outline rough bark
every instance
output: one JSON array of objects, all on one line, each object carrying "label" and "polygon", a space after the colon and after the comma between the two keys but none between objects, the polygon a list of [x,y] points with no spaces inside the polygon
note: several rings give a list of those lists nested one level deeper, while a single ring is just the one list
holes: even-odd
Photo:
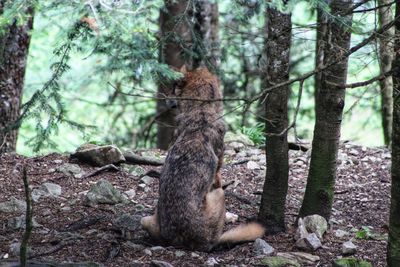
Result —
[{"label": "rough bark", "polygon": [[[186,0],[180,0],[176,1],[170,0],[165,0],[165,9],[160,11],[160,27],[162,43],[160,51],[160,61],[178,69],[185,64],[191,65],[188,56],[183,51],[183,46],[191,46],[191,41],[192,37],[187,16],[191,15],[190,1]],[[159,114],[157,122],[158,126],[157,135],[157,147],[161,149],[168,149],[170,143],[172,139],[174,130],[176,126],[174,109],[169,108],[164,100],[159,100],[157,103],[157,114]],[[158,90],[158,97],[162,98],[171,94],[172,88],[167,84],[160,84]]]},{"label": "rough bark", "polygon": [[[288,125],[288,109],[287,109],[289,90],[289,86],[285,86],[280,89],[268,94],[265,102],[266,150],[267,171],[263,189],[262,199],[259,214],[259,219],[267,228],[267,232],[271,234],[285,231],[284,215],[286,198],[288,185],[288,150],[287,133],[279,135]],[[285,81],[289,79],[289,67],[291,36],[291,15],[282,13],[270,7],[267,11],[267,37],[265,47],[265,52],[267,61],[263,71],[264,73],[264,83],[266,87]]]},{"label": "rough bark", "polygon": [[217,3],[212,4],[209,0],[199,0],[195,2],[195,24],[194,28],[196,39],[194,42],[194,51],[196,56],[193,60],[193,68],[195,68],[203,65],[208,67],[212,71],[216,72],[219,65],[219,46],[218,27],[219,29],[218,16],[219,16],[218,7]]},{"label": "rough bark", "polygon": [[[24,80],[26,64],[30,40],[30,31],[33,25],[33,8],[29,8],[25,11],[30,15],[25,24],[19,25],[15,22],[5,28],[0,34],[0,154],[7,152],[11,152],[16,150],[16,146],[18,129],[10,130],[10,127],[19,116]],[[0,15],[3,14],[4,1],[0,1]]]},{"label": "rough bark", "polygon": [[[326,15],[320,7],[317,7],[317,15],[316,38],[316,48],[315,67],[317,68],[323,65],[324,55],[324,47],[326,36],[328,19]],[[315,75],[314,80],[314,85],[315,107],[315,111],[316,109],[317,101],[316,99],[318,95],[318,88],[320,88],[321,84],[322,72],[320,72]],[[327,2],[327,0],[324,1]]]},{"label": "rough bark", "polygon": [[[316,121],[312,146],[311,161],[306,190],[300,213],[300,217],[313,214],[318,214],[329,220],[334,196],[334,186],[336,175],[336,164],[340,135],[342,116],[345,100],[345,89],[336,85],[346,83],[348,61],[348,57],[340,62],[325,70],[322,74],[320,88],[318,88],[316,111]],[[343,22],[350,26],[352,18],[351,14],[343,16],[343,12],[352,7],[352,0],[335,0],[330,3],[331,11],[337,18],[328,22],[324,50],[324,64],[334,61],[339,55],[348,51],[350,46],[350,40],[351,32],[349,27],[344,26]]]},{"label": "rough bark", "polygon": [[[382,123],[384,138],[385,145],[390,145],[391,140],[393,108],[393,100],[392,96],[393,92],[393,83],[392,76],[387,77],[387,78],[380,81],[381,97],[381,109]],[[380,68],[381,74],[385,73],[391,70],[392,66],[393,56],[393,45],[392,45],[394,33],[394,29],[392,28],[385,32],[380,36],[379,43],[379,58]],[[390,5],[378,9],[379,21],[381,27],[388,24],[392,21],[393,17]],[[389,0],[378,0],[378,6],[390,4],[393,1]]]},{"label": "rough bark", "polygon": [[[389,231],[388,249],[387,258],[387,265],[390,267],[395,267],[400,266],[400,43],[399,39],[396,39],[395,44],[395,52],[396,50],[395,58],[393,62],[393,70],[394,68],[393,79],[394,84],[393,93],[393,121],[392,144],[392,166],[391,173],[392,177],[391,192],[391,204],[390,208]],[[396,35],[400,34],[400,20],[397,19],[395,26]],[[397,2],[396,7],[395,17],[399,19],[400,13],[400,4]]]}]

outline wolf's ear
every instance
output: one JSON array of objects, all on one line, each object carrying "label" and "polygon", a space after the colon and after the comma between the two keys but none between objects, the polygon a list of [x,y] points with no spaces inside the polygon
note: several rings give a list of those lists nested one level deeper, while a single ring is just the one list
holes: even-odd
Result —
[{"label": "wolf's ear", "polygon": [[185,63],[180,69],[179,72],[183,73],[181,74],[186,74],[187,72],[187,67]]}]

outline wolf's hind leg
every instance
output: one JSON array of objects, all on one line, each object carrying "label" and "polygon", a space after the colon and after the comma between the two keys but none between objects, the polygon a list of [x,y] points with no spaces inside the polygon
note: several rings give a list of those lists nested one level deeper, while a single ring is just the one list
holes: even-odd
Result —
[{"label": "wolf's hind leg", "polygon": [[144,230],[145,229],[154,239],[158,239],[161,237],[160,234],[160,227],[158,223],[157,214],[153,214],[155,215],[143,217],[141,220],[141,224]]},{"label": "wolf's hind leg", "polygon": [[222,232],[225,220],[225,198],[223,189],[218,188],[206,194],[206,204],[205,215],[210,227],[210,230],[212,235],[212,239],[218,239]]}]

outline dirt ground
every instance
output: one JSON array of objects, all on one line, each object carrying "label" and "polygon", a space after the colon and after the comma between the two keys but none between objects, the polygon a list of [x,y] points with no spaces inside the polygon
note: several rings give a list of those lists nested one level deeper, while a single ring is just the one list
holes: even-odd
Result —
[{"label": "dirt ground", "polygon": [[[32,158],[27,158],[13,154],[6,154],[0,157],[0,202],[7,201],[13,196],[24,201],[23,183],[21,177],[21,165],[26,164],[31,187],[35,188],[46,182],[56,183],[62,187],[62,196],[55,198],[47,197],[35,202],[33,210],[36,221],[40,226],[33,229],[30,246],[32,259],[44,262],[96,262],[106,266],[149,266],[152,260],[161,260],[176,266],[205,266],[211,257],[222,266],[255,266],[259,261],[253,250],[253,243],[242,244],[230,249],[223,249],[209,253],[188,251],[183,248],[161,247],[149,238],[147,234],[138,227],[122,231],[114,221],[125,213],[137,218],[153,213],[158,193],[158,182],[156,177],[145,185],[140,177],[129,172],[129,166],[120,166],[120,171],[106,171],[89,178],[78,178],[55,171],[59,166],[69,162],[78,163],[84,173],[90,173],[97,168],[71,160],[68,155],[53,154]],[[387,149],[367,148],[347,143],[342,145],[339,154],[334,206],[330,227],[323,240],[323,247],[312,254],[319,256],[321,260],[313,266],[330,266],[331,261],[341,256],[341,244],[351,239],[358,248],[355,257],[368,260],[375,266],[385,266],[387,226],[390,195],[390,153]],[[244,148],[238,153],[228,147],[222,172],[224,182],[235,181],[227,190],[226,202],[228,211],[236,214],[240,217],[234,224],[246,222],[256,216],[265,173],[264,151],[253,148]],[[290,176],[286,215],[287,233],[271,236],[267,235],[263,238],[279,252],[297,251],[293,237],[296,229],[294,224],[305,189],[310,153],[290,150]],[[87,191],[100,179],[106,179],[122,192],[134,189],[135,195],[130,195],[130,204],[102,205],[91,207],[85,205],[83,200]],[[8,224],[10,219],[20,216],[22,212],[0,213],[0,261],[5,258],[16,258],[10,251],[10,245],[21,240],[24,229],[11,229]],[[368,226],[368,238],[359,239],[354,236],[364,226]],[[341,238],[334,236],[338,228],[351,234]],[[155,170],[160,171],[160,167],[142,166],[146,171]],[[156,154],[165,155],[160,151],[151,151]],[[233,224],[228,222],[226,229],[231,228]],[[249,164],[249,160],[257,165]]]}]

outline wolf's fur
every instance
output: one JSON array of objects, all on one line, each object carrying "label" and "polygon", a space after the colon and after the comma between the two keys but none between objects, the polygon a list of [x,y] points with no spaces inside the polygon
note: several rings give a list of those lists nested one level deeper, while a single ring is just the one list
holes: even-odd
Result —
[{"label": "wolf's fur", "polygon": [[176,142],[170,147],[160,179],[159,198],[155,215],[142,218],[142,226],[155,238],[159,238],[173,245],[182,246],[198,250],[209,250],[214,246],[220,243],[233,243],[254,240],[264,234],[264,228],[255,223],[238,227],[222,234],[225,217],[225,202],[220,173],[220,168],[223,160],[225,125],[222,119],[222,101],[199,101],[195,99],[213,100],[222,98],[219,88],[217,78],[204,67],[191,72],[184,72],[185,76],[176,90],[176,96],[183,99],[178,101],[178,128],[176,132]]}]

